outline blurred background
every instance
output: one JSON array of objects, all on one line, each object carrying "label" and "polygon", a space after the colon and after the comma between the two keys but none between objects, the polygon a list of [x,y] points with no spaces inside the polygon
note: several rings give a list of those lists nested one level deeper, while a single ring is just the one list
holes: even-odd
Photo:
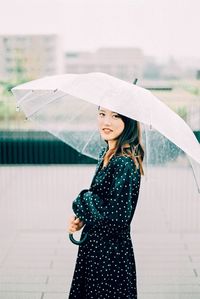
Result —
[{"label": "blurred background", "polygon": [[[131,83],[138,77],[138,85],[148,89],[184,119],[192,129],[197,139],[200,140],[200,41],[198,37],[200,4],[198,0],[169,1],[119,0],[32,0],[1,1],[0,18],[0,186],[1,190],[0,203],[0,299],[21,298],[59,299],[67,298],[78,248],[68,240],[67,228],[69,216],[73,214],[70,204],[80,190],[88,186],[94,173],[96,161],[82,156],[27,120],[21,111],[17,111],[11,88],[19,84],[45,76],[66,73],[104,72]],[[138,279],[140,299],[193,299],[200,298],[200,244],[199,236],[200,222],[200,202],[190,167],[185,159],[179,161],[167,175],[159,164],[154,170],[158,178],[163,177],[162,181],[144,189],[141,195],[133,225],[133,236],[138,272]]]}]

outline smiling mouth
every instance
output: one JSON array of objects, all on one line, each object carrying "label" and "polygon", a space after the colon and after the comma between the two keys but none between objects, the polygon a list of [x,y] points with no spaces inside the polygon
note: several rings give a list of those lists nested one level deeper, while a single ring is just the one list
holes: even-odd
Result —
[{"label": "smiling mouth", "polygon": [[104,129],[102,130],[106,133],[109,133],[113,131],[109,129]]},{"label": "smiling mouth", "polygon": [[103,131],[108,131],[112,132],[112,130],[108,128],[104,128]]}]

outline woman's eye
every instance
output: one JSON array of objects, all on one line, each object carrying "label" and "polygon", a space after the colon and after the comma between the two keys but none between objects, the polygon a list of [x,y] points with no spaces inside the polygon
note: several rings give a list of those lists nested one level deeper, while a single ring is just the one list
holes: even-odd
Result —
[{"label": "woman's eye", "polygon": [[117,115],[113,115],[114,118],[119,118],[120,116],[116,114]]},{"label": "woman's eye", "polygon": [[100,116],[104,116],[105,114],[101,112],[99,114]]}]

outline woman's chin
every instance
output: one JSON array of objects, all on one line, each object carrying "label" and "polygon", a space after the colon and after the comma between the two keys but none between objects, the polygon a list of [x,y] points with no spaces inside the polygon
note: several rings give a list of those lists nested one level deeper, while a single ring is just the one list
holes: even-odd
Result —
[{"label": "woman's chin", "polygon": [[112,140],[112,138],[108,136],[102,135],[101,134],[102,139],[106,141]]}]

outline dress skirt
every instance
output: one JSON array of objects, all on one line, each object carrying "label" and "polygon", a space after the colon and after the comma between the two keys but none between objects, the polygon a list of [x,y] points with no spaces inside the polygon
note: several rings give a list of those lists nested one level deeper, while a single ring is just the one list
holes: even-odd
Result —
[{"label": "dress skirt", "polygon": [[133,248],[130,233],[130,227],[112,229],[109,225],[104,227],[102,226],[91,228],[86,242],[79,246],[77,258],[73,277],[70,290],[69,299],[104,299],[108,298],[119,299],[137,299],[137,293],[136,270]]}]

